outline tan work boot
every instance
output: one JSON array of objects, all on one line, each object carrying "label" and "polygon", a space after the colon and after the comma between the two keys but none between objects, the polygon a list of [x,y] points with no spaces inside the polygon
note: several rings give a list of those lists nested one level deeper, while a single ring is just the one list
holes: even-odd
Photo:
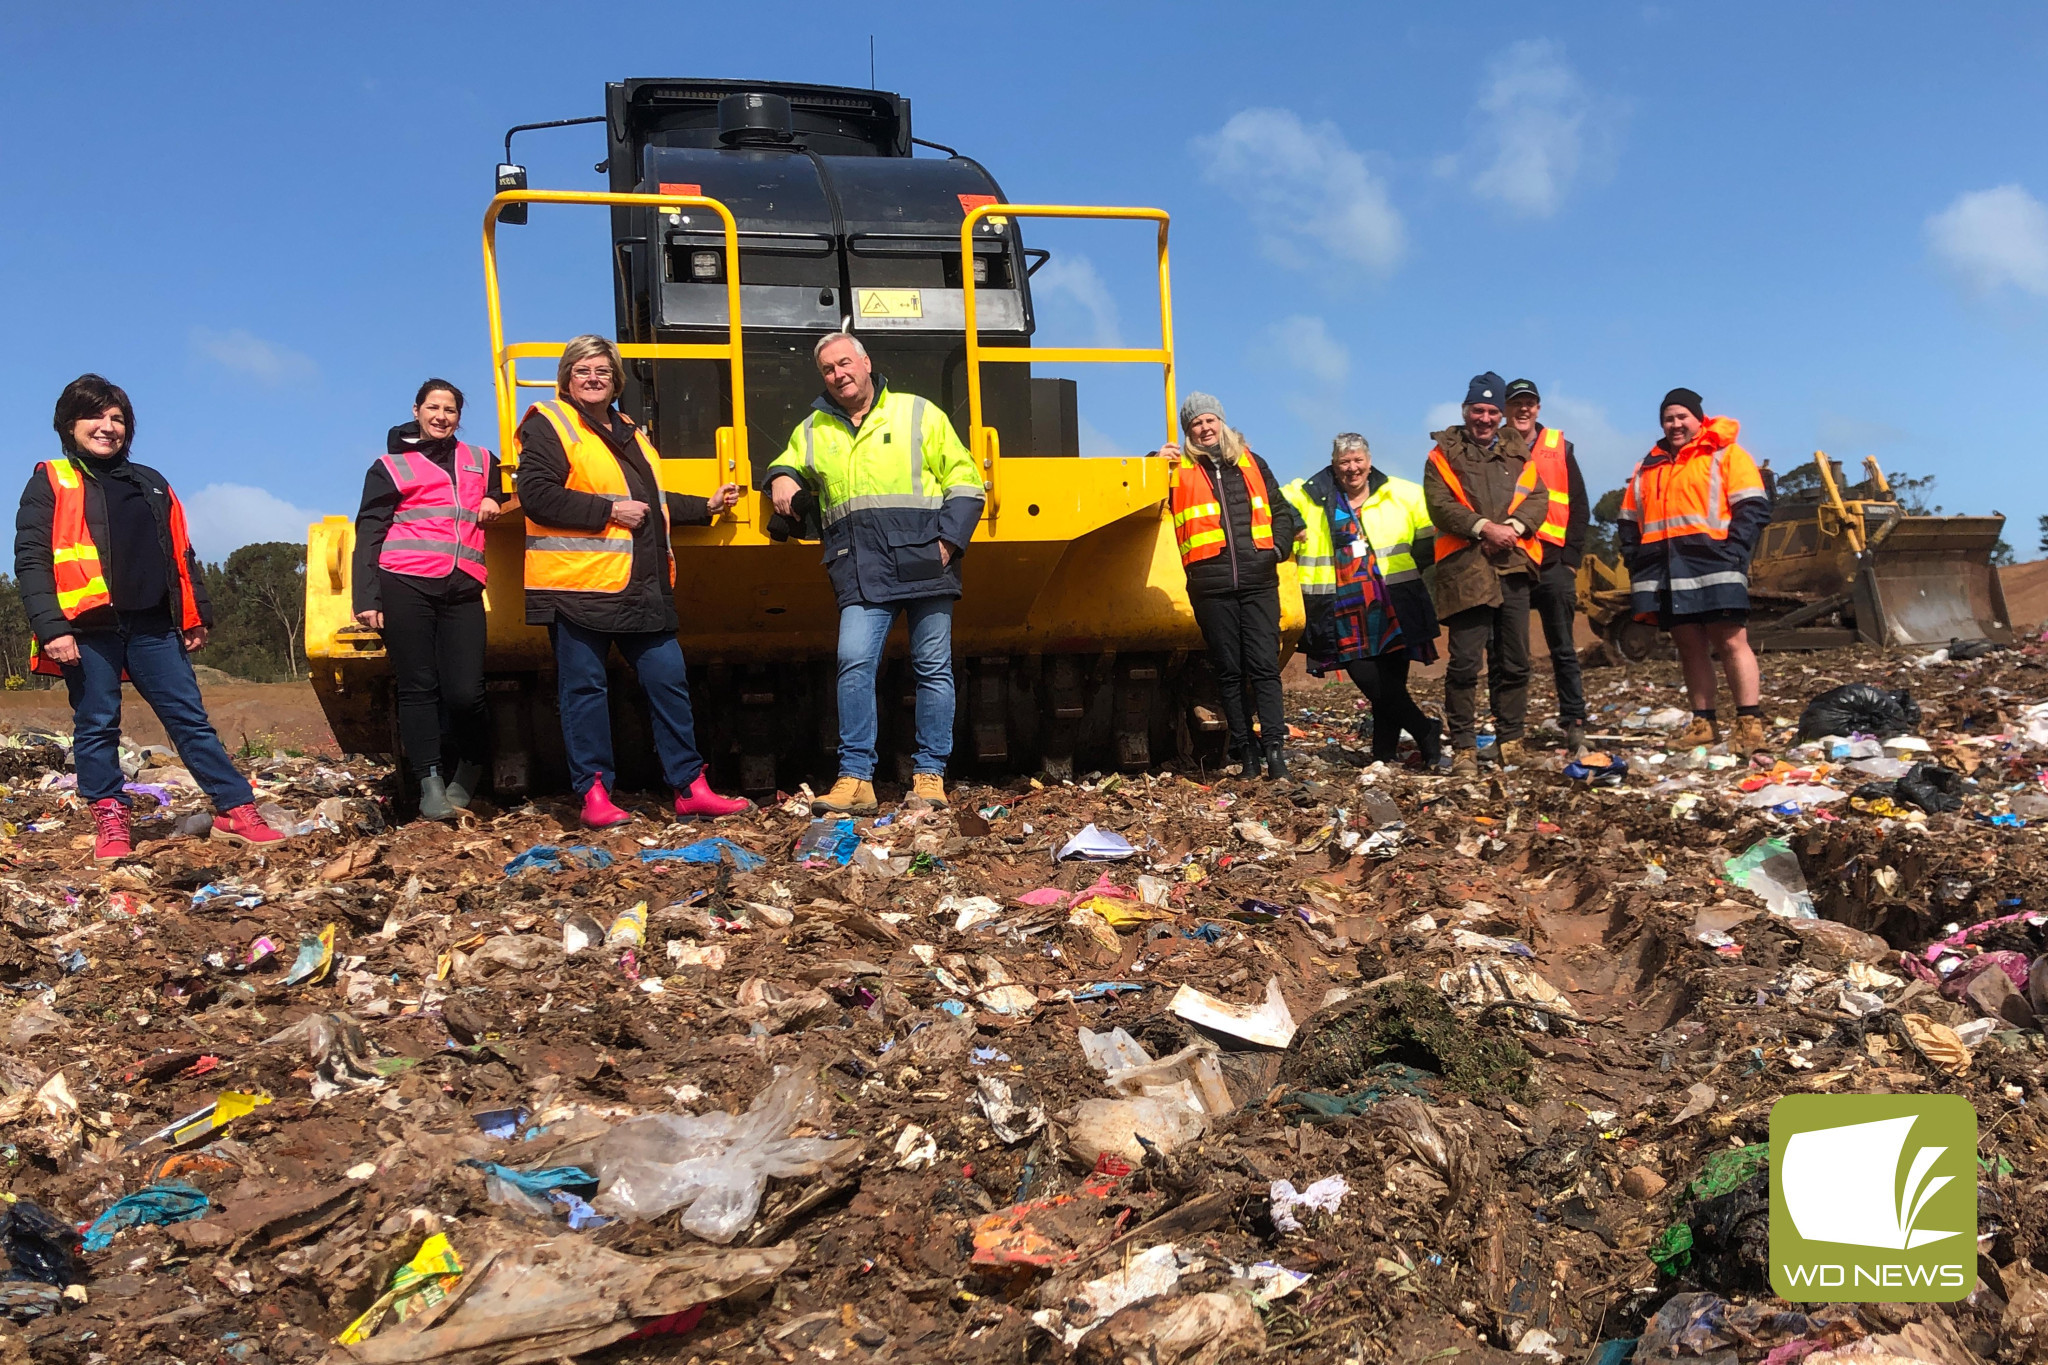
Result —
[{"label": "tan work boot", "polygon": [[1448,776],[1455,778],[1477,779],[1478,773],[1476,750],[1469,748],[1460,748],[1455,751]]},{"label": "tan work boot", "polygon": [[920,772],[913,774],[912,797],[921,798],[933,806],[943,809],[949,805],[941,774]]},{"label": "tan work boot", "polygon": [[1730,752],[1738,754],[1750,754],[1760,751],[1769,752],[1769,741],[1762,720],[1754,716],[1740,716],[1736,720],[1728,741]]},{"label": "tan work boot", "polygon": [[1531,761],[1532,755],[1525,741],[1517,739],[1497,741],[1495,748],[1496,762],[1503,768],[1514,766],[1525,766]]},{"label": "tan work boot", "polygon": [[1711,746],[1720,740],[1718,724],[1703,717],[1695,716],[1688,728],[1671,742],[1671,748],[1689,749],[1701,746]]},{"label": "tan work boot", "polygon": [[841,775],[827,794],[812,801],[812,814],[817,815],[872,815],[878,813],[879,807],[871,781]]}]

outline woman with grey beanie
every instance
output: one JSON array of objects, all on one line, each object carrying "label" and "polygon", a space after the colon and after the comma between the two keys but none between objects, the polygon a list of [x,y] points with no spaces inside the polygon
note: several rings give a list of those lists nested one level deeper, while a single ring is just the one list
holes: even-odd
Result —
[{"label": "woman with grey beanie", "polygon": [[1213,395],[1195,391],[1181,404],[1179,416],[1187,447],[1169,441],[1158,453],[1173,462],[1170,504],[1191,605],[1220,688],[1232,755],[1243,776],[1258,776],[1262,761],[1268,778],[1285,778],[1284,744],[1286,731],[1279,674],[1280,612],[1277,565],[1288,556],[1302,524],[1265,461],[1246,446],[1241,434],[1226,424],[1223,406]]}]

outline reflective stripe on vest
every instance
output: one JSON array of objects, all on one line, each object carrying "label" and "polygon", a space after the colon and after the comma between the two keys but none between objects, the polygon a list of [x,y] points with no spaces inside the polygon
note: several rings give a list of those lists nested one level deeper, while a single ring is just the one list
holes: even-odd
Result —
[{"label": "reflective stripe on vest", "polygon": [[1560,430],[1545,427],[1530,459],[1546,487],[1548,499],[1543,522],[1536,532],[1537,539],[1556,546],[1564,546],[1569,520],[1569,475],[1565,458],[1565,444]]},{"label": "reflective stripe on vest", "polygon": [[[1174,469],[1170,502],[1179,553],[1184,567],[1222,554],[1227,540],[1222,503],[1206,472],[1195,468],[1197,457],[1187,457]],[[1262,550],[1274,549],[1268,489],[1252,455],[1248,450],[1235,461],[1250,495],[1250,520],[1255,548]]]},{"label": "reflective stripe on vest", "polygon": [[[631,581],[633,531],[609,521],[597,532],[546,525],[529,515],[525,543],[524,582],[529,591],[608,593],[623,591]],[[603,437],[591,429],[573,404],[558,399],[535,403],[528,413],[540,412],[555,430],[568,460],[566,488],[618,501],[632,500],[623,466]],[[661,508],[664,529],[663,544],[670,587],[674,586],[674,559],[668,548],[668,518],[666,502],[659,488],[659,458],[644,433],[636,425],[633,435],[656,483],[655,496]]]},{"label": "reflective stripe on vest", "polygon": [[[67,620],[75,620],[92,610],[113,605],[98,548],[92,539],[87,521],[84,476],[69,457],[40,465],[53,491],[51,538],[53,574],[60,610]],[[189,631],[203,625],[191,576],[189,535],[182,506],[174,491],[166,489],[171,547],[176,563],[179,629]],[[41,655],[39,640],[31,639],[30,671],[49,676],[62,676],[62,668]]]},{"label": "reflective stripe on vest", "polygon": [[[1469,511],[1479,514],[1441,450],[1439,446],[1432,449],[1428,459],[1456,500]],[[1473,545],[1474,541],[1448,533],[1439,528],[1436,538],[1435,560],[1440,563],[1451,554]],[[1537,471],[1532,460],[1524,463],[1515,485],[1516,501],[1535,491]],[[1533,533],[1518,539],[1518,544],[1532,561],[1540,562],[1540,542]]]},{"label": "reflective stripe on vest", "polygon": [[[1382,580],[1389,585],[1420,579],[1421,570],[1414,560],[1413,538],[1418,526],[1426,532],[1429,528],[1418,485],[1390,478],[1351,512],[1362,536],[1375,555]],[[1295,480],[1281,490],[1301,516],[1305,530],[1293,558],[1301,591],[1308,595],[1332,594],[1336,591],[1338,555],[1329,513],[1307,489],[1307,480]]]},{"label": "reflective stripe on vest", "polygon": [[479,510],[486,493],[487,453],[458,442],[455,447],[453,476],[433,460],[414,452],[399,452],[379,457],[399,494],[400,504],[392,519],[392,531],[404,525],[404,535],[388,535],[379,552],[378,567],[394,573],[433,579],[443,578],[459,569],[480,583],[486,582],[484,533]]}]

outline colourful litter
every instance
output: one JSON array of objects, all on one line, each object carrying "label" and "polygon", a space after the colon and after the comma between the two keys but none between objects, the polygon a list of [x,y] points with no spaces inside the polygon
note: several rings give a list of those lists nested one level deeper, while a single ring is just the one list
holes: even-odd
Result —
[{"label": "colourful litter", "polygon": [[132,1150],[160,1140],[179,1146],[222,1127],[259,1107],[272,1103],[272,1098],[265,1094],[224,1091],[219,1094],[214,1102],[130,1144],[123,1150]]},{"label": "colourful litter", "polygon": [[766,859],[723,836],[715,836],[675,849],[642,849],[638,856],[642,863],[679,862],[694,864],[717,864],[724,858],[740,871],[750,871],[766,864]]},{"label": "colourful litter", "polygon": [[462,1164],[495,1176],[532,1197],[543,1198],[560,1189],[576,1189],[594,1191],[599,1183],[597,1177],[582,1168],[574,1166],[551,1167],[533,1171],[520,1171],[497,1163],[467,1158]]},{"label": "colourful litter", "polygon": [[848,865],[861,842],[853,818],[826,818],[813,820],[797,842],[793,855],[800,863],[829,860],[840,865]]},{"label": "colourful litter", "polygon": [[83,1236],[83,1249],[89,1253],[104,1250],[119,1232],[136,1226],[173,1224],[201,1217],[209,1206],[208,1195],[185,1182],[168,1182],[149,1187],[118,1199],[110,1205],[89,1225]]},{"label": "colourful litter", "polygon": [[1141,992],[1149,988],[1146,984],[1120,981],[1109,981],[1089,984],[1075,989],[1069,995],[1073,1001],[1084,1002],[1109,998],[1125,993]]},{"label": "colourful litter", "polygon": [[567,870],[603,870],[613,864],[613,854],[602,848],[585,845],[556,846],[552,845],[536,845],[522,852],[504,865],[504,874],[509,877],[534,869],[555,873]]},{"label": "colourful litter", "polygon": [[332,964],[336,927],[330,923],[317,935],[309,935],[302,937],[295,963],[283,981],[286,986],[315,983],[324,978]]},{"label": "colourful litter", "polygon": [[443,1233],[427,1237],[415,1257],[394,1272],[390,1288],[334,1340],[337,1345],[352,1345],[364,1341],[378,1329],[387,1313],[395,1313],[400,1322],[443,1302],[459,1280],[463,1269],[459,1258]]}]

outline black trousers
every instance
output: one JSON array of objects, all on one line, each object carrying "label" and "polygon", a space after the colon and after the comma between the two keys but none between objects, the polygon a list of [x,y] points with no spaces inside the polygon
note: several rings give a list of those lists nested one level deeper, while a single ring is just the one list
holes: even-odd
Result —
[{"label": "black trousers", "polygon": [[1449,655],[1444,684],[1444,713],[1453,748],[1468,749],[1476,746],[1477,688],[1483,658],[1488,660],[1489,691],[1498,740],[1520,740],[1525,736],[1529,671],[1528,623],[1531,581],[1527,575],[1508,575],[1499,579],[1504,600],[1500,607],[1474,607],[1448,617]]},{"label": "black trousers", "polygon": [[1408,691],[1407,680],[1411,659],[1403,648],[1373,658],[1348,662],[1343,667],[1370,704],[1373,724],[1372,755],[1377,760],[1392,762],[1396,756],[1401,732],[1405,730],[1413,737],[1425,761],[1433,767],[1442,752],[1441,732],[1438,723],[1424,713]]},{"label": "black trousers", "polygon": [[417,588],[406,576],[379,570],[384,624],[383,636],[396,686],[400,742],[408,762],[418,774],[433,766],[449,775],[455,762],[483,764],[487,756],[487,726],[483,672],[486,635],[485,607],[480,598],[452,601]]},{"label": "black trousers", "polygon": [[[1560,722],[1567,724],[1583,724],[1588,716],[1582,677],[1573,631],[1576,603],[1575,573],[1559,559],[1546,564],[1530,591],[1530,607],[1541,623],[1550,656],[1558,700]],[[1490,674],[1490,689],[1495,685]]]},{"label": "black trousers", "polygon": [[[1197,597],[1191,603],[1221,694],[1221,701],[1233,748],[1240,753],[1254,753],[1251,717],[1255,713],[1265,742],[1279,743],[1285,740],[1286,728],[1280,681],[1279,647],[1280,606],[1276,587]],[[1253,705],[1247,708],[1247,692]]]}]

